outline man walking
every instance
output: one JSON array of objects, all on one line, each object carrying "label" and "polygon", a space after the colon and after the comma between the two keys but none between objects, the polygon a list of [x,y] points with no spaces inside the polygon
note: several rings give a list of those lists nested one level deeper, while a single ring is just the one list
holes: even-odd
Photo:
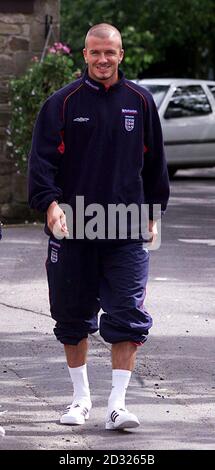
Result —
[{"label": "man walking", "polygon": [[[110,24],[97,24],[88,31],[83,52],[87,67],[83,77],[57,91],[44,104],[39,114],[34,131],[29,164],[29,200],[31,206],[47,214],[47,226],[50,233],[47,266],[51,315],[56,322],[54,332],[58,340],[63,343],[74,391],[72,403],[67,407],[60,420],[62,424],[84,424],[92,406],[87,373],[88,334],[99,330],[102,337],[112,345],[112,389],[107,406],[106,429],[132,428],[139,425],[139,419],[125,408],[125,395],[135,363],[137,347],[145,342],[152,323],[151,317],[144,307],[145,292],[148,275],[149,254],[142,239],[132,240],[129,222],[126,239],[90,240],[85,236],[83,241],[74,235],[70,240],[65,214],[59,204],[68,204],[74,209],[77,196],[84,196],[84,205],[101,204],[106,214],[109,204],[135,204],[139,209],[142,204],[149,204],[149,229],[152,239],[156,237],[157,229],[153,214],[153,204],[161,204],[161,210],[165,211],[169,195],[169,183],[159,118],[152,96],[144,89],[125,79],[119,67],[124,55],[120,32]],[[57,230],[65,237],[60,240],[53,237]],[[103,312],[98,326],[98,313],[101,307]],[[74,233],[77,228],[77,214],[75,214]]]}]

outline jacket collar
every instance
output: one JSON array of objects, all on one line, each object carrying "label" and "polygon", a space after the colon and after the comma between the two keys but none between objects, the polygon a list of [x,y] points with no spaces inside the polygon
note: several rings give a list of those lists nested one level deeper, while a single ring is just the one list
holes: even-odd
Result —
[{"label": "jacket collar", "polygon": [[124,83],[125,79],[123,72],[120,69],[119,72],[119,78],[117,82],[113,85],[107,90],[103,84],[89,77],[88,73],[88,69],[87,67],[82,78],[82,80],[83,84],[90,88],[92,91],[99,92],[105,92],[112,89],[118,89]]}]

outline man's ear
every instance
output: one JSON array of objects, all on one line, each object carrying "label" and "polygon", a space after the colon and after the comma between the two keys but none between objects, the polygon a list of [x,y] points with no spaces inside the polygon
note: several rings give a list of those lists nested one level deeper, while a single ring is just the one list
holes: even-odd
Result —
[{"label": "man's ear", "polygon": [[87,56],[87,51],[85,47],[83,50],[83,54],[85,62],[87,63],[87,59],[86,54]]},{"label": "man's ear", "polygon": [[121,49],[120,54],[119,64],[120,63],[121,63],[124,57],[124,49]]}]

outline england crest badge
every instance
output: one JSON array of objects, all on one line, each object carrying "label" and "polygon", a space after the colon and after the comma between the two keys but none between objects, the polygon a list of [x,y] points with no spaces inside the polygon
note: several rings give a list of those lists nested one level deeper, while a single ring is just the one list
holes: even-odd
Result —
[{"label": "england crest badge", "polygon": [[52,240],[49,240],[50,248],[51,248],[50,253],[50,259],[52,263],[57,263],[58,261],[58,253],[61,246],[60,243],[58,243]]},{"label": "england crest badge", "polygon": [[128,115],[130,116],[126,115],[125,116],[125,129],[129,132],[133,130],[134,128],[135,120],[134,116]]},{"label": "england crest badge", "polygon": [[51,248],[51,262],[53,263],[57,263],[58,261],[58,252],[55,248]]}]

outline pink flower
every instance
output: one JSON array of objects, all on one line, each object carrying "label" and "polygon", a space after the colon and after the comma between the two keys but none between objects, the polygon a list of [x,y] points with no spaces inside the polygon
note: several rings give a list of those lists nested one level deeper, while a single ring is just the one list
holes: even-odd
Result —
[{"label": "pink flower", "polygon": [[70,48],[66,46],[63,46],[63,51],[68,54],[70,53]]},{"label": "pink flower", "polygon": [[53,53],[56,54],[56,53],[61,54],[59,53],[66,54],[70,54],[71,49],[67,46],[63,44],[60,42],[55,42],[53,46],[48,49],[49,53]]},{"label": "pink flower", "polygon": [[51,53],[56,54],[56,49],[53,47],[52,47],[48,49],[48,52]]}]

